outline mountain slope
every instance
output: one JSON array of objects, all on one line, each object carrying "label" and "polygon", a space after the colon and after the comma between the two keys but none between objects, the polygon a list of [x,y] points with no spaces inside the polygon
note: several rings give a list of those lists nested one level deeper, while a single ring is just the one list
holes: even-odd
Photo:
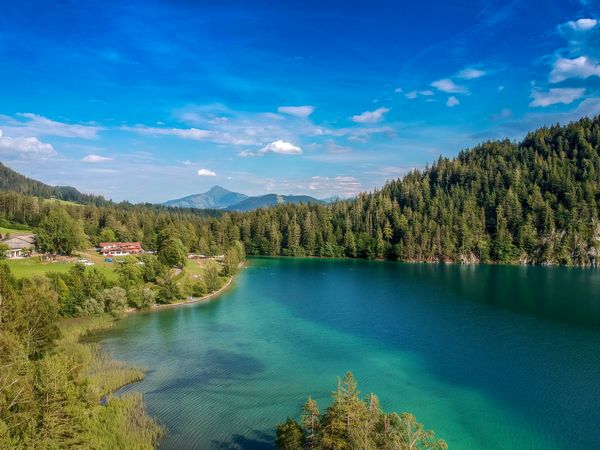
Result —
[{"label": "mountain slope", "polygon": [[30,178],[20,174],[6,166],[0,162],[0,191],[14,192],[26,195],[35,196],[48,199],[55,198],[61,200],[87,204],[93,204],[100,205],[110,203],[104,197],[82,193],[75,188],[70,186],[52,186]]},{"label": "mountain slope", "polygon": [[219,186],[215,186],[205,193],[195,194],[181,198],[167,201],[163,204],[166,206],[205,209],[223,209],[231,205],[245,200],[248,196],[244,194],[233,192]]},{"label": "mountain slope", "polygon": [[260,208],[274,206],[281,204],[318,203],[324,203],[312,197],[304,195],[287,195],[269,194],[258,196],[248,196],[244,194],[233,192],[219,186],[214,186],[207,192],[188,196],[178,199],[170,200],[164,203],[165,206],[174,207],[205,209],[222,209],[228,211],[249,211]]},{"label": "mountain slope", "polygon": [[275,206],[282,204],[319,203],[323,203],[323,202],[312,197],[304,195],[288,195],[266,194],[266,195],[250,197],[238,203],[231,205],[226,208],[227,211],[235,211],[242,212],[254,210],[259,208]]}]

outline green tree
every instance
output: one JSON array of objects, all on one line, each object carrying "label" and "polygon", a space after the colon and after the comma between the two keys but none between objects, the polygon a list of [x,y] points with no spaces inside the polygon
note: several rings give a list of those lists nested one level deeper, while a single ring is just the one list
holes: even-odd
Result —
[{"label": "green tree", "polygon": [[0,242],[0,260],[5,259],[8,257],[9,251],[10,250],[9,246],[5,244]]},{"label": "green tree", "polygon": [[56,208],[51,210],[42,220],[36,230],[36,234],[37,244],[41,251],[51,253],[66,255],[70,255],[73,251],[87,247],[88,239],[84,232],[81,222],[72,218],[66,211],[60,208]]},{"label": "green tree", "polygon": [[19,335],[25,337],[24,346],[30,358],[37,359],[44,355],[47,350],[51,348],[60,334],[57,325],[59,314],[58,296],[47,278],[39,276],[35,276],[29,279],[25,279],[18,300],[20,310],[15,325]]},{"label": "green tree", "polygon": [[289,417],[284,423],[277,425],[276,432],[276,443],[279,450],[302,450],[302,429],[298,423]]},{"label": "green tree", "polygon": [[307,401],[303,407],[303,412],[301,424],[305,434],[304,438],[307,448],[312,450],[317,448],[317,439],[319,432],[319,414],[320,414],[317,403],[309,396]]},{"label": "green tree", "polygon": [[355,379],[349,371],[338,383],[338,388],[333,394],[332,402],[321,415],[315,401],[310,396],[303,408],[300,425],[289,417],[284,423],[277,426],[277,437],[276,442],[279,449],[299,449],[330,450],[334,449],[355,450],[406,450],[410,449],[433,450],[444,450],[448,448],[444,440],[436,439],[433,432],[424,429],[423,425],[417,422],[411,413],[398,414],[394,413],[387,414],[381,410],[377,397],[371,393],[365,400],[360,399]]},{"label": "green tree", "polygon": [[164,265],[170,267],[175,267],[184,268],[187,258],[187,251],[182,242],[179,238],[169,237],[161,245],[158,254],[159,261]]},{"label": "green tree", "polygon": [[202,278],[209,293],[216,291],[221,287],[223,283],[221,278],[219,275],[220,270],[218,263],[212,260],[207,260],[203,267]]},{"label": "green tree", "polygon": [[176,300],[180,299],[182,295],[180,290],[176,282],[173,277],[167,274],[163,277],[158,278],[157,283],[156,302],[162,304],[166,304],[171,303]]},{"label": "green tree", "polygon": [[117,238],[115,233],[112,229],[108,228],[104,228],[100,233],[98,237],[98,242],[115,242]]}]

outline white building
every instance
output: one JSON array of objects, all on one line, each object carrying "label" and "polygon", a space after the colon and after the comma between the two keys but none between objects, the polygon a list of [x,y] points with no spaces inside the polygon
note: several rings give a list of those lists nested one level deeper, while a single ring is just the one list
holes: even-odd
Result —
[{"label": "white building", "polygon": [[35,238],[33,234],[13,234],[6,238],[0,240],[0,242],[8,247],[7,258],[17,258],[27,256],[29,256],[34,249],[36,244]]}]

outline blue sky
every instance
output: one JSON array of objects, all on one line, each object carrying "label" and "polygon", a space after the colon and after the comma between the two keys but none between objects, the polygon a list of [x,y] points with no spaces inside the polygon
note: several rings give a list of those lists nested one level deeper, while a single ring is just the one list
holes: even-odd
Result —
[{"label": "blue sky", "polygon": [[485,140],[506,137],[516,140],[535,127],[600,114],[600,3],[596,1],[464,1],[460,2],[230,1],[37,2],[0,2],[0,160],[24,174],[52,184],[67,184],[117,200],[157,202],[205,190],[216,184],[248,194],[270,193],[349,196],[381,186],[385,181]]}]

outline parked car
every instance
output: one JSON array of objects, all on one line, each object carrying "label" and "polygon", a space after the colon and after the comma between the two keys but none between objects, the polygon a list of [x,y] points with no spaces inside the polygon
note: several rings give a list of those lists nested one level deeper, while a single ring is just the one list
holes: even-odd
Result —
[{"label": "parked car", "polygon": [[111,263],[113,262],[113,259],[111,258],[106,258],[105,257],[104,262]]},{"label": "parked car", "polygon": [[88,261],[87,261],[83,263],[86,266],[93,266],[94,264],[94,262]]}]

